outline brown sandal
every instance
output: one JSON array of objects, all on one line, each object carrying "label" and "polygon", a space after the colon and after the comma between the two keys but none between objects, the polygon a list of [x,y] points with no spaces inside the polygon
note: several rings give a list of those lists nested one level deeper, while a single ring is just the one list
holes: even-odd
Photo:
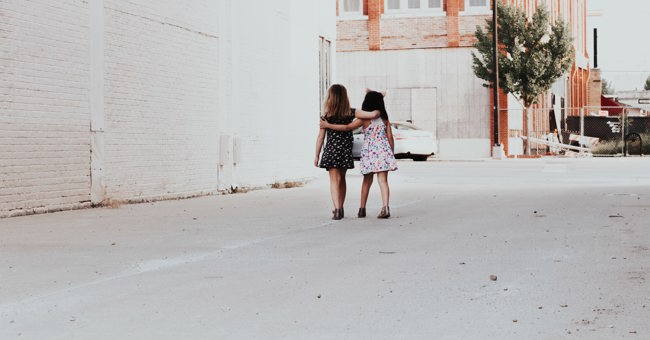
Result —
[{"label": "brown sandal", "polygon": [[384,208],[383,206],[378,216],[376,217],[382,219],[386,219],[390,217],[390,210],[388,206],[385,206]]},{"label": "brown sandal", "polygon": [[333,214],[332,219],[335,220],[341,220],[343,218],[343,214],[342,209],[335,208],[332,212]]}]

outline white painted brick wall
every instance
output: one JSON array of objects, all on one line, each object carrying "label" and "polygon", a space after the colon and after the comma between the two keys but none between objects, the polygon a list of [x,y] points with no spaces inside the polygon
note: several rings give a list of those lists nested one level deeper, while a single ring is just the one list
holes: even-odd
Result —
[{"label": "white painted brick wall", "polygon": [[[0,217],[29,213],[88,206],[91,200],[142,200],[194,196],[233,186],[260,186],[280,181],[305,179],[315,173],[312,160],[319,113],[318,50],[319,35],[334,42],[336,33],[335,2],[201,0],[186,1],[120,0],[2,0],[0,9]],[[238,164],[220,165],[220,135],[237,136],[239,147]],[[103,23],[95,20],[98,7]]]},{"label": "white painted brick wall", "polygon": [[106,116],[104,137],[106,198],[139,200],[163,197],[189,196],[217,191],[217,150],[218,81],[219,45],[217,22],[207,21],[220,10],[216,1],[105,1],[105,108]]},{"label": "white painted brick wall", "polygon": [[0,4],[0,217],[50,211],[89,205],[90,160],[88,102],[88,69],[87,2],[79,0],[2,0]]},{"label": "white painted brick wall", "polygon": [[[252,3],[241,1],[234,3],[233,36],[234,44],[233,85],[234,93],[232,107],[238,114],[232,117],[233,131],[239,135],[241,142],[242,162],[236,167],[237,184],[245,186],[257,186],[280,181],[302,179],[312,176],[319,170],[313,167],[313,156],[320,112],[318,97],[313,95],[318,92],[318,36],[322,35],[333,41],[336,33],[335,2],[320,2],[316,8],[314,2],[284,0]],[[271,17],[274,24],[266,24],[261,28],[260,23],[267,22]]]}]

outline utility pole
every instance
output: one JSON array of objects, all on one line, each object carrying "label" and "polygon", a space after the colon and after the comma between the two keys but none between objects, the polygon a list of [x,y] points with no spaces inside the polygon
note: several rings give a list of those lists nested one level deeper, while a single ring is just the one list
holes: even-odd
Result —
[{"label": "utility pole", "polygon": [[499,72],[498,57],[499,53],[498,38],[498,25],[497,21],[498,17],[497,9],[498,7],[496,2],[500,0],[493,0],[493,58],[494,62],[493,69],[494,76],[493,85],[493,101],[494,129],[493,133],[494,143],[492,153],[494,159],[501,159],[503,156],[503,150],[499,140]]}]

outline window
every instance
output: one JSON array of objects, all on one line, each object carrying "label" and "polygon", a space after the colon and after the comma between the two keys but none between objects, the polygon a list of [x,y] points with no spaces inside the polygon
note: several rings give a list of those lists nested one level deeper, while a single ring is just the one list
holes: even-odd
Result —
[{"label": "window", "polygon": [[331,47],[331,41],[326,39],[322,35],[319,39],[319,87],[320,107],[318,111],[316,111],[320,113],[323,107],[327,92],[331,84],[331,60],[332,56]]},{"label": "window", "polygon": [[442,11],[442,0],[386,0],[385,6],[387,13],[413,13],[419,11]]},{"label": "window", "polygon": [[465,11],[468,12],[487,12],[491,11],[490,5],[490,1],[488,0],[465,0]]},{"label": "window", "polygon": [[432,9],[437,8],[442,8],[442,0],[428,0],[428,8]]},{"label": "window", "polygon": [[363,11],[363,7],[362,0],[339,0],[342,5],[342,13],[345,14],[357,14],[361,15]]}]

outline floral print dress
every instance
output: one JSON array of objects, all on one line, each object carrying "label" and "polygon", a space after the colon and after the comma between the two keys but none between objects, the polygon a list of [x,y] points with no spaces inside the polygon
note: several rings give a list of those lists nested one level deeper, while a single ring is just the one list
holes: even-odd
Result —
[{"label": "floral print dress", "polygon": [[385,171],[392,171],[397,170],[397,166],[393,151],[390,146],[387,135],[387,129],[384,121],[380,118],[371,119],[369,126],[364,129],[364,142],[361,150],[360,169],[363,175]]}]

